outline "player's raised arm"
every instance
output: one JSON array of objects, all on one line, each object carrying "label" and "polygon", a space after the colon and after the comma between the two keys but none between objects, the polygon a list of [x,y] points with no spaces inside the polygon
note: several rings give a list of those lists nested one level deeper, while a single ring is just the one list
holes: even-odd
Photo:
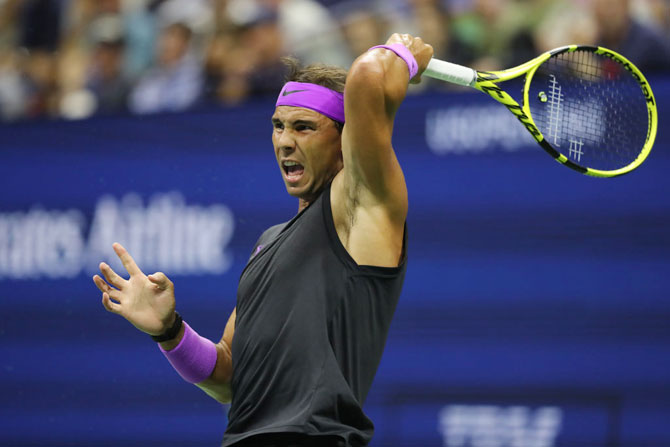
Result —
[{"label": "player's raised arm", "polygon": [[393,34],[383,46],[373,48],[356,59],[349,71],[345,88],[345,109],[346,123],[342,137],[342,148],[346,181],[357,186],[362,186],[371,193],[374,200],[406,202],[406,193],[401,171],[392,149],[391,142],[395,114],[406,94],[409,81],[418,82],[420,75],[427,65],[433,53],[432,47],[424,43],[421,39],[406,35]]},{"label": "player's raised arm", "polygon": [[334,223],[340,240],[348,252],[359,265],[371,265],[385,267],[396,267],[401,263],[404,246],[405,222],[408,209],[408,197],[404,176],[391,144],[395,114],[406,94],[409,81],[417,82],[433,53],[432,47],[421,40],[407,35],[394,34],[387,41],[385,45],[373,48],[356,59],[348,73],[344,91],[344,105],[346,122],[343,129],[341,144],[343,168],[332,184],[331,200]]}]

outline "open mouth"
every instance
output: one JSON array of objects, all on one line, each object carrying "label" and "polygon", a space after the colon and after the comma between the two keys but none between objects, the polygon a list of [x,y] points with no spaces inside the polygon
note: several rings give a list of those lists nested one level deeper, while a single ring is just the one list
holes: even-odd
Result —
[{"label": "open mouth", "polygon": [[298,163],[294,161],[285,161],[281,163],[286,177],[289,182],[295,182],[299,180],[302,176],[304,172],[304,167]]}]

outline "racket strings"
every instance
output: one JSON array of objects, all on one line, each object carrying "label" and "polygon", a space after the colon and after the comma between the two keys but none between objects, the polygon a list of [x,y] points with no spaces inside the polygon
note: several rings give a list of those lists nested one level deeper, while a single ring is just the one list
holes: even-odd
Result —
[{"label": "racket strings", "polygon": [[552,147],[573,162],[581,166],[601,170],[614,170],[627,166],[635,160],[646,142],[648,125],[648,115],[645,98],[638,82],[627,69],[617,62],[588,50],[577,51],[558,54],[550,58],[538,68],[531,81],[528,100],[532,118]]}]

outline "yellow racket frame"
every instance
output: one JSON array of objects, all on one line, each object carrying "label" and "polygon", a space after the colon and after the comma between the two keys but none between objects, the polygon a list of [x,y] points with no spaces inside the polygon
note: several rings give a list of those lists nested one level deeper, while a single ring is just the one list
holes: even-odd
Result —
[{"label": "yellow racket frame", "polygon": [[[508,108],[526,128],[545,151],[549,153],[556,161],[581,173],[591,176],[604,178],[619,176],[635,169],[646,159],[652,148],[657,132],[658,120],[656,102],[651,88],[641,71],[625,57],[611,50],[602,47],[578,45],[569,45],[548,51],[529,61],[516,67],[499,71],[470,71],[476,75],[470,82],[469,68],[436,60],[436,62],[451,67],[441,71],[452,72],[452,67],[456,67],[457,76],[444,75],[437,70],[431,70],[431,63],[425,74],[431,77],[472,87],[487,94]],[[573,52],[579,50],[589,51],[609,58],[623,66],[633,77],[638,82],[646,100],[648,115],[648,125],[646,141],[638,156],[627,166],[613,170],[602,170],[583,167],[576,164],[557,151],[547,142],[535,123],[530,112],[529,101],[529,91],[532,78],[539,66],[551,57],[562,53]],[[520,77],[527,74],[523,91],[523,105],[521,105],[506,92],[500,88],[499,83]]]}]

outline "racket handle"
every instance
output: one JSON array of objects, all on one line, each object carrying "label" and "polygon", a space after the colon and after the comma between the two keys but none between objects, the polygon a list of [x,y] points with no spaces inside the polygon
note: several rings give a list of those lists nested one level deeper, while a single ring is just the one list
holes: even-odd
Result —
[{"label": "racket handle", "polygon": [[477,74],[475,70],[471,68],[433,58],[432,58],[423,74],[424,75],[436,79],[460,85],[473,87],[477,78]]}]

